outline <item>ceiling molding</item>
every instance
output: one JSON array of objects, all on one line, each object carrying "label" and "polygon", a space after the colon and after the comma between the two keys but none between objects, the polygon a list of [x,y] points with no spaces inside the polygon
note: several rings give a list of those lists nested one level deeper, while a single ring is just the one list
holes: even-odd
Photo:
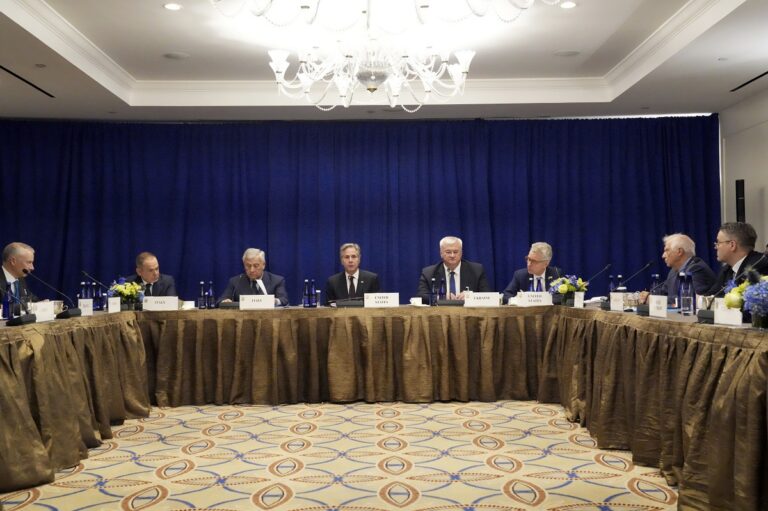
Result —
[{"label": "ceiling molding", "polygon": [[94,80],[124,101],[128,103],[129,94],[136,81],[132,76],[116,63],[45,2],[40,0],[0,0],[0,11]]},{"label": "ceiling molding", "polygon": [[691,0],[604,76],[605,80],[612,85],[614,98],[619,96],[688,45],[745,2],[747,0]]},{"label": "ceiling molding", "polygon": [[[165,81],[137,80],[88,39],[43,0],[0,0],[0,10],[13,20],[97,82],[130,106],[150,107],[155,106],[197,107],[236,106],[298,106],[305,103],[279,94],[274,81]],[[467,79],[465,94],[450,101],[453,105],[470,104],[610,103],[747,0],[691,0],[673,16],[603,77],[556,78],[546,79]],[[382,99],[369,104],[386,105],[386,100]]]}]

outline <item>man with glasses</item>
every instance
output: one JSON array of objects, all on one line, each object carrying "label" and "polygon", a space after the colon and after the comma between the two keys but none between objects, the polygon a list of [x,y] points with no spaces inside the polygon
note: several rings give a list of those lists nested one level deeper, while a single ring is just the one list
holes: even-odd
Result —
[{"label": "man with glasses", "polygon": [[526,263],[526,267],[515,271],[512,280],[505,289],[503,293],[503,298],[505,303],[512,297],[517,295],[519,291],[547,291],[550,283],[552,279],[560,278],[562,274],[559,268],[549,266],[553,255],[552,247],[548,243],[542,242],[536,242],[531,245],[528,255],[525,257]]},{"label": "man with glasses", "polygon": [[768,274],[768,256],[754,250],[757,238],[756,230],[749,224],[742,222],[729,222],[722,225],[717,234],[717,238],[714,244],[717,254],[717,260],[723,263],[714,285],[710,288],[708,295],[723,296],[725,288],[732,279],[737,285],[745,280],[749,271],[754,270],[761,274]]},{"label": "man with glasses", "polygon": [[482,265],[474,262],[463,260],[462,240],[453,236],[446,236],[439,242],[441,262],[422,269],[417,293],[422,299],[422,303],[429,303],[430,293],[433,278],[438,291],[443,283],[446,292],[446,298],[450,300],[464,300],[464,290],[480,292],[489,292],[490,288]]},{"label": "man with glasses", "polygon": [[9,293],[16,297],[9,300],[13,305],[14,314],[18,314],[20,310],[19,302],[29,303],[38,301],[38,298],[31,292],[27,286],[24,270],[31,272],[34,268],[35,250],[30,246],[21,242],[12,242],[5,247],[2,254],[2,272],[0,272],[0,294]]}]

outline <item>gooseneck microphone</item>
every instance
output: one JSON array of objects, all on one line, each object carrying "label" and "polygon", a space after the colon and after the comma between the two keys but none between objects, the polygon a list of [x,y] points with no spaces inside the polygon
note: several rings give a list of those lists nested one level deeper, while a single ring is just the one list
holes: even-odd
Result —
[{"label": "gooseneck microphone", "polygon": [[105,290],[109,290],[109,287],[104,284],[84,270],[81,270],[81,274],[92,281],[100,286]]},{"label": "gooseneck microphone", "polygon": [[42,279],[33,274],[27,269],[22,269],[24,274],[31,277],[63,297],[71,304],[71,307],[63,311],[56,316],[57,319],[66,319],[81,316],[81,310],[75,306],[75,304],[71,298],[67,295]]},{"label": "gooseneck microphone", "polygon": [[34,323],[36,322],[36,315],[29,313],[28,304],[16,297],[14,293],[11,293],[1,288],[0,290],[3,296],[7,296],[9,299],[9,308],[11,300],[18,304],[25,313],[15,317],[9,311],[8,318],[6,322],[6,326],[17,326]]},{"label": "gooseneck microphone", "polygon": [[586,281],[587,284],[597,277],[601,275],[607,271],[611,266],[610,262],[601,270],[588,279]]},{"label": "gooseneck microphone", "polygon": [[627,283],[633,278],[652,266],[654,262],[655,261],[651,260],[638,270],[627,278],[623,280],[623,284],[626,286]]}]

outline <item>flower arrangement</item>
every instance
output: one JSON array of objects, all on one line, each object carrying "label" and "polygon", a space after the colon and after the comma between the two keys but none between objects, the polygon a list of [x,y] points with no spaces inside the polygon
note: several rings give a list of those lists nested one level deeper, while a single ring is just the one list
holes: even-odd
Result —
[{"label": "flower arrangement", "polygon": [[763,276],[757,283],[748,285],[744,291],[743,296],[744,310],[751,313],[753,315],[768,316],[768,276]]},{"label": "flower arrangement", "polygon": [[734,309],[741,309],[744,304],[744,294],[746,289],[750,283],[746,280],[737,286],[732,279],[727,285],[725,289],[724,304],[725,302],[726,307]]},{"label": "flower arrangement", "polygon": [[589,283],[574,275],[567,275],[553,281],[550,285],[549,292],[554,295],[556,294],[560,294],[564,295],[576,292],[585,292]]},{"label": "flower arrangement", "polygon": [[108,292],[108,296],[119,296],[122,303],[138,302],[143,292],[142,287],[138,283],[132,282],[125,282],[125,278],[120,278],[117,283],[113,283]]}]

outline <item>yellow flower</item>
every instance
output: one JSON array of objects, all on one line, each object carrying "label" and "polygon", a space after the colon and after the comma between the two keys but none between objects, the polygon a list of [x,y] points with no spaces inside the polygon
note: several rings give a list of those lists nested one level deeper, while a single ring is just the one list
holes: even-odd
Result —
[{"label": "yellow flower", "polygon": [[742,295],[734,292],[737,288],[733,288],[735,289],[725,295],[724,300],[726,307],[734,309],[740,309],[742,306],[744,301]]},{"label": "yellow flower", "polygon": [[568,293],[569,289],[567,284],[561,284],[558,289],[558,291],[560,294],[564,294]]}]

